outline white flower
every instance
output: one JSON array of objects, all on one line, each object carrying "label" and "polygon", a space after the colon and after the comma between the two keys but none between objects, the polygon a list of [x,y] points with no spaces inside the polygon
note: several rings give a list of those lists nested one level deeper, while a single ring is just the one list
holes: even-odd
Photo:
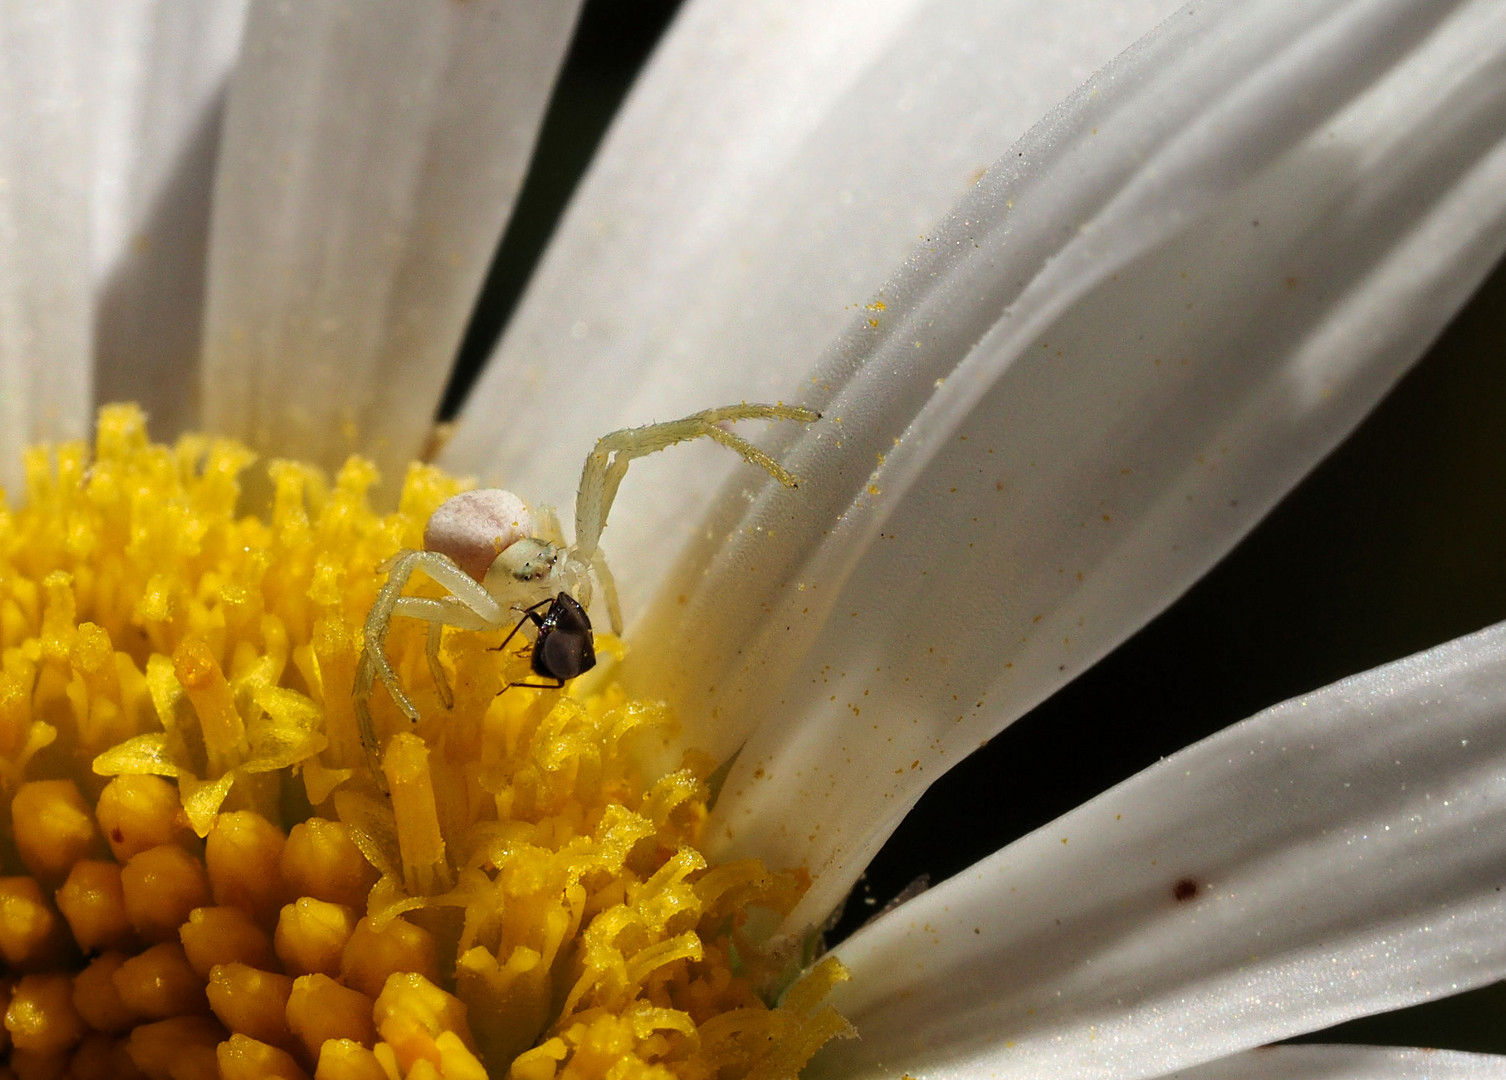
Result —
[{"label": "white flower", "polygon": [[[614,127],[443,459],[545,499],[566,500],[583,450],[604,430],[740,398],[795,397],[827,417],[779,448],[804,483],[786,493],[690,449],[643,466],[607,537],[637,628],[630,670],[667,672],[691,740],[737,760],[717,812],[723,851],[809,865],[816,881],[795,922],[822,918],[932,778],[1131,635],[1220,558],[1393,385],[1506,248],[1506,9],[1491,0],[1338,0],[1124,4],[984,0],[691,1]],[[571,4],[87,3],[0,5],[0,374],[7,464],[22,443],[86,430],[92,393],[143,400],[162,436],[199,422],[269,448],[332,461],[359,447],[392,469],[422,445],[477,286],[516,190],[574,14]],[[1495,629],[1281,706],[1171,758],[874,924],[839,949],[855,976],[839,1000],[864,1037],[816,1061],[831,1075],[1310,1076],[1506,1075],[1495,1057],[1311,1048],[1240,1054],[1270,1041],[1506,976],[1506,632]]]}]

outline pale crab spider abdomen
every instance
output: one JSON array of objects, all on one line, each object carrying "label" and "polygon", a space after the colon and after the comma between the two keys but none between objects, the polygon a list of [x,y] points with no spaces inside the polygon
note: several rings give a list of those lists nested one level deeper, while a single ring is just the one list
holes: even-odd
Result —
[{"label": "pale crab spider abdomen", "polygon": [[[372,605],[364,627],[364,647],[356,673],[353,697],[361,735],[378,786],[386,788],[378,766],[379,744],[367,701],[379,677],[402,714],[416,723],[420,712],[401,687],[384,649],[388,630],[394,616],[416,617],[429,623],[426,654],[437,694],[447,709],[454,700],[439,658],[443,626],[482,632],[511,628],[504,645],[521,630],[532,638],[531,670],[541,681],[508,684],[559,687],[596,663],[588,615],[593,581],[600,585],[613,631],[621,633],[621,617],[614,582],[598,543],[617,492],[631,460],[704,436],[729,447],[789,488],[797,480],[775,460],[719,424],[747,419],[816,420],[820,414],[800,407],[744,404],[706,410],[674,421],[615,431],[603,436],[586,458],[577,492],[574,543],[566,546],[555,516],[546,510],[535,516],[517,495],[496,489],[465,492],[442,503],[426,524],[423,550],[401,550],[384,564],[388,577]],[[442,597],[403,596],[402,591],[416,569],[449,592]]]}]

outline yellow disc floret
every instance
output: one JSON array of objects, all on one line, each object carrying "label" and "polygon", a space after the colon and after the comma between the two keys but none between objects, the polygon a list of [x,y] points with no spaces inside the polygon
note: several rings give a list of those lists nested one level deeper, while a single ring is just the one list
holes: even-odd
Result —
[{"label": "yellow disc floret", "polygon": [[792,1078],[824,1042],[851,1030],[821,999],[842,971],[829,961],[793,980],[791,959],[753,931],[793,909],[805,882],[752,861],[710,867],[698,850],[715,763],[691,752],[670,772],[652,771],[673,724],[661,703],[628,700],[612,678],[621,643],[597,634],[601,665],[563,690],[503,689],[527,669],[527,656],[497,633],[447,632],[439,655],[454,695],[448,708],[432,689],[423,623],[393,619],[386,652],[421,718],[414,725],[383,692],[370,699],[385,786],[373,779],[352,706],[364,624],[391,555],[420,545],[428,515],[465,485],[425,465],[410,469],[395,513],[377,514],[367,501],[377,473],[355,458],[331,482],[310,466],[274,460],[266,516],[240,513],[240,477],[254,457],[238,443],[189,435],[171,447],[150,443],[139,409],[102,409],[96,443],[30,451],[24,499],[0,511],[0,951],[0,1051],[17,1075],[380,1078]]}]

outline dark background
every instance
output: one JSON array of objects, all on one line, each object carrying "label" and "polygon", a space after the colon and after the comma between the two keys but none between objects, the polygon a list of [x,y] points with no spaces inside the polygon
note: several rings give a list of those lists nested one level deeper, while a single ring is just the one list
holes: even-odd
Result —
[{"label": "dark background", "polygon": [[[1506,328],[1506,268],[1499,266],[1426,357],[1362,426],[1210,574],[1137,636],[935,784],[870,867],[835,934],[840,938],[923,874],[938,882],[1159,759],[1271,704],[1506,618]],[[543,127],[532,169],[481,296],[443,407],[452,414],[504,325],[560,213],[634,76],[678,7],[677,0],[589,0]],[[1323,1033],[1313,1039],[1506,1051],[1506,983]]]}]

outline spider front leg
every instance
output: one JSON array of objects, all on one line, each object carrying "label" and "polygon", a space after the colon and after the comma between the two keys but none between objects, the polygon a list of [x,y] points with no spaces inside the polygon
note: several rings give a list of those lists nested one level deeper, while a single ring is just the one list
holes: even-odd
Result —
[{"label": "spider front leg", "polygon": [[442,706],[447,710],[452,709],[454,702],[453,693],[449,685],[447,676],[440,661],[440,651],[444,626],[442,622],[434,621],[429,624],[426,642],[426,657],[434,685]]},{"label": "spider front leg", "polygon": [[597,551],[599,540],[618,489],[631,461],[686,441],[707,437],[729,448],[788,488],[797,486],[796,478],[769,455],[720,425],[741,420],[791,420],[807,423],[820,419],[820,413],[802,407],[778,405],[743,404],[704,410],[676,420],[615,431],[600,438],[586,460],[577,492],[574,553],[582,563],[591,563]]},{"label": "spider front leg", "polygon": [[[368,703],[376,678],[380,677],[400,711],[412,722],[419,720],[418,710],[400,686],[397,675],[385,653],[385,643],[392,618],[399,615],[420,618],[434,625],[453,625],[468,629],[490,630],[505,626],[510,620],[504,607],[445,555],[434,552],[409,550],[400,553],[388,563],[388,579],[377,595],[364,626],[364,648],[357,668],[353,697],[361,739],[379,787],[385,788],[379,768],[379,743]],[[415,569],[422,569],[432,580],[451,591],[451,596],[442,599],[400,596]],[[440,696],[448,706],[449,689],[438,663],[438,639],[431,628],[427,649],[431,671],[435,674]]]},{"label": "spider front leg", "polygon": [[412,617],[429,622],[426,644],[426,658],[441,703],[446,709],[453,708],[453,695],[440,660],[440,649],[444,625],[473,631],[484,632],[500,628],[498,624],[491,621],[484,615],[467,606],[454,595],[445,598],[401,597],[395,604],[393,615]]},{"label": "spider front leg", "polygon": [[608,566],[604,553],[599,548],[592,554],[591,567],[601,585],[608,612],[611,629],[614,634],[621,636],[623,632],[623,622],[620,602],[615,580]]},{"label": "spider front leg", "polygon": [[383,565],[389,576],[373,602],[363,629],[364,647],[358,663],[353,692],[353,700],[362,742],[373,765],[373,773],[380,775],[375,766],[378,744],[368,702],[376,677],[380,676],[402,711],[412,719],[416,719],[416,710],[400,689],[396,675],[385,655],[385,639],[402,589],[406,584],[422,552],[408,550],[399,553]]}]

